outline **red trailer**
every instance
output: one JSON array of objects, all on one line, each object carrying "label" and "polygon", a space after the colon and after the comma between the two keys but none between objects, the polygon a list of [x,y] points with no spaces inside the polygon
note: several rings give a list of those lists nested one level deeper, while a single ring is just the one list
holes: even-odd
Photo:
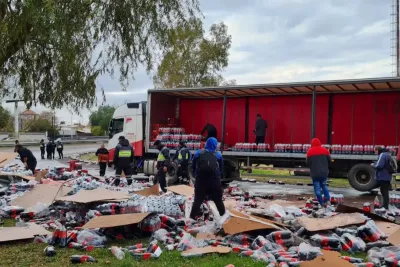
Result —
[{"label": "red trailer", "polygon": [[[248,85],[222,87],[149,90],[146,112],[142,112],[145,126],[144,151],[143,156],[148,167],[148,158],[155,158],[157,151],[151,149],[151,142],[157,127],[174,125],[184,128],[187,133],[199,134],[206,123],[210,123],[216,126],[226,166],[225,179],[229,181],[239,177],[239,168],[244,165],[264,164],[287,168],[305,168],[305,154],[292,151],[278,153],[273,149],[276,144],[309,144],[312,137],[318,137],[323,144],[347,146],[352,148],[379,145],[398,147],[400,138],[399,120],[400,108],[400,78],[378,78],[370,79],[312,82]],[[361,191],[369,191],[375,188],[374,171],[370,165],[377,156],[358,153],[354,150],[347,154],[333,154],[332,176],[345,173],[354,188]],[[255,124],[256,114],[261,114],[268,123],[266,142],[272,150],[268,152],[242,151],[232,151],[232,147],[239,143],[253,143],[255,138],[252,132]],[[147,173],[151,173],[153,168],[146,167]]]}]

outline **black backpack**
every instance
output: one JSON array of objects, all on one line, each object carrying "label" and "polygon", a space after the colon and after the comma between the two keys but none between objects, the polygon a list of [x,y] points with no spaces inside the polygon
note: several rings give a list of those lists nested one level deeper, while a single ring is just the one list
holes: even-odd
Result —
[{"label": "black backpack", "polygon": [[217,157],[215,153],[204,150],[200,153],[200,154],[198,158],[196,166],[197,172],[199,175],[214,176],[219,166]]},{"label": "black backpack", "polygon": [[398,168],[397,162],[395,158],[393,158],[389,153],[389,157],[388,172],[391,174],[396,173]]}]

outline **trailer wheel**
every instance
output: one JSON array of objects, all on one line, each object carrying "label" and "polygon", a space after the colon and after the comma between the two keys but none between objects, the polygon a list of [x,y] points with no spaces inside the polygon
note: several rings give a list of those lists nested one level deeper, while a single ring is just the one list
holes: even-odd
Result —
[{"label": "trailer wheel", "polygon": [[172,162],[170,167],[168,169],[168,173],[167,171],[166,178],[167,186],[172,186],[177,180],[178,179],[177,174],[178,167],[176,163],[174,162]]},{"label": "trailer wheel", "polygon": [[355,189],[363,192],[370,191],[376,188],[377,183],[375,179],[375,171],[373,167],[367,164],[358,164],[354,166],[353,166],[349,172],[348,175],[348,179],[351,186]]}]

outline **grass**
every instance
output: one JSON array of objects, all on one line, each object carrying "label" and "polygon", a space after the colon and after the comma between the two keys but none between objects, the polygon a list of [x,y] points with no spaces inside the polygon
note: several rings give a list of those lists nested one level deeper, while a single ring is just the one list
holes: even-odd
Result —
[{"label": "grass", "polygon": [[[301,183],[306,184],[311,183],[311,179],[307,177],[297,176],[291,176],[290,171],[276,170],[268,170],[254,169],[250,175],[245,171],[241,171],[241,178],[250,178],[255,179],[258,181],[266,182],[271,179],[275,179],[278,181],[283,181],[287,184],[294,184]],[[330,180],[329,184],[331,187],[346,188],[350,188],[351,186],[346,178],[334,178]]]},{"label": "grass", "polygon": [[98,157],[94,154],[96,153],[87,153],[89,154],[84,154],[80,156],[80,159],[84,161],[97,161]]},{"label": "grass", "polygon": [[[26,241],[0,245],[0,252],[1,266],[35,267],[44,266],[54,267],[65,266],[73,266],[70,262],[70,256],[75,255],[90,255],[98,261],[90,266],[94,266],[125,267],[131,266],[144,267],[162,266],[207,267],[222,267],[231,264],[243,267],[265,267],[265,263],[261,262],[257,262],[248,257],[240,257],[234,253],[225,254],[225,255],[212,254],[199,257],[186,258],[182,257],[178,251],[168,251],[164,249],[159,259],[141,260],[136,259],[127,253],[125,259],[120,261],[116,259],[108,249],[113,245],[124,247],[141,243],[146,244],[148,240],[139,239],[135,240],[125,240],[111,241],[106,244],[106,248],[97,248],[91,252],[87,252],[68,248],[62,248],[54,247],[57,253],[55,257],[48,257],[44,255],[44,250],[47,244],[36,244],[31,241]],[[14,220],[4,220],[4,226],[8,227],[16,225]]]}]

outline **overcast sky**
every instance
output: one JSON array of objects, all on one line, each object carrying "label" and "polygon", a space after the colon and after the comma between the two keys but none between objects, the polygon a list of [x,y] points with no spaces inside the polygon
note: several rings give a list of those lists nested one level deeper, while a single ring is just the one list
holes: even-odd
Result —
[{"label": "overcast sky", "polygon": [[[238,0],[200,0],[202,11],[205,17],[205,25],[208,31],[211,24],[222,21],[228,26],[228,31],[232,36],[232,47],[230,51],[229,66],[223,74],[226,79],[235,79],[238,84],[246,84],[280,82],[322,80],[354,78],[383,77],[392,77],[391,39],[391,0],[252,0],[248,1]],[[102,76],[97,82],[106,90],[107,104],[113,105],[146,100],[146,90],[152,87],[151,76],[141,69],[136,74],[136,79],[131,83],[127,92],[121,92],[118,80],[114,80],[107,76]],[[62,120],[71,121],[71,113],[66,109],[57,111],[57,116]],[[72,120],[87,123],[90,111],[82,111],[82,116],[73,115]],[[46,109],[42,107],[32,107],[34,111],[39,112]]]}]

